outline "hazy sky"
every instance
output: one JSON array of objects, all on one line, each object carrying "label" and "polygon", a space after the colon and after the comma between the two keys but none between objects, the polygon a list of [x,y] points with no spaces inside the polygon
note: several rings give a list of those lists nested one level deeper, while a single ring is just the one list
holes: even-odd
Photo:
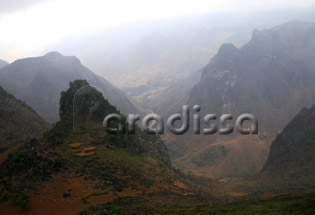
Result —
[{"label": "hazy sky", "polygon": [[19,57],[38,52],[51,44],[68,36],[82,33],[91,32],[121,24],[139,20],[163,18],[167,17],[215,12],[237,11],[244,12],[259,9],[268,9],[310,7],[315,7],[315,0],[262,0],[258,1],[250,0],[222,0],[218,1],[204,0],[41,0],[0,0],[0,45],[1,47],[0,58],[8,61],[12,61]]}]

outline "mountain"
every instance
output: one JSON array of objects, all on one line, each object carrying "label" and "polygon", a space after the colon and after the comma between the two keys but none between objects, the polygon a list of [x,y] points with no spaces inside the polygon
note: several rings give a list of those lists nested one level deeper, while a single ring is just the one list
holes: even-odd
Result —
[{"label": "mountain", "polygon": [[[188,182],[177,173],[171,169],[167,151],[165,146],[158,136],[147,135],[137,128],[135,134],[127,134],[123,133],[113,134],[106,132],[103,126],[103,119],[108,113],[122,114],[103,97],[102,93],[91,87],[86,87],[85,91],[80,94],[76,100],[77,110],[72,109],[72,103],[77,90],[90,84],[85,80],[76,80],[70,83],[69,88],[61,93],[60,104],[60,120],[50,131],[46,132],[40,140],[36,139],[28,141],[10,154],[0,167],[0,176],[1,180],[0,187],[0,207],[4,214],[10,214],[14,211],[23,209],[14,207],[13,203],[32,214],[117,214],[138,214],[146,208],[155,207],[162,207],[166,204],[189,203],[200,204],[200,201],[205,202],[214,201],[211,193],[205,190],[201,195],[200,188]],[[73,115],[77,123],[76,129],[72,129]],[[91,104],[94,108],[90,109]]]},{"label": "mountain", "polygon": [[276,138],[271,145],[268,159],[262,171],[262,175],[269,175],[294,178],[299,177],[315,176],[314,173],[315,160],[314,156],[315,150],[315,105],[310,108],[303,108],[283,130]]},{"label": "mountain", "polygon": [[228,192],[245,193],[254,193],[259,194],[272,193],[276,194],[283,193],[295,193],[307,193],[314,192],[315,184],[315,173],[314,169],[315,161],[314,155],[315,151],[315,137],[314,133],[315,129],[315,104],[310,108],[303,108],[283,129],[276,137],[271,144],[268,158],[260,172],[252,177],[250,177],[238,180],[232,180],[230,184],[226,183],[218,186],[217,189],[222,190],[226,189]]},{"label": "mountain", "polygon": [[[52,130],[44,135],[48,141],[55,142],[62,142],[70,134],[75,131],[78,136],[90,131],[94,128],[96,133],[93,136],[93,142],[103,142],[104,138],[97,135],[103,135],[107,133],[103,131],[99,134],[99,129],[105,130],[103,127],[103,121],[106,116],[110,114],[118,114],[123,116],[121,112],[114,106],[109,103],[109,101],[104,98],[102,93],[92,86],[85,80],[78,80],[69,83],[69,90],[61,92],[60,105],[59,112],[60,120]],[[120,147],[124,148],[131,153],[136,153],[147,152],[159,159],[169,166],[170,166],[170,162],[167,150],[164,144],[159,139],[159,137],[146,135],[141,131],[137,129],[137,136],[129,136],[125,134],[109,135],[112,143],[117,143]],[[154,147],[151,145],[146,145],[149,141],[143,143],[142,139],[154,141]],[[89,87],[79,93],[78,90],[89,85]],[[75,103],[75,108],[73,108],[73,104],[74,98],[76,98]]]},{"label": "mountain", "polygon": [[131,96],[143,106],[147,105],[148,101],[155,103],[150,98],[187,77],[207,64],[210,58],[216,54],[222,43],[232,43],[239,48],[250,39],[250,34],[253,28],[268,28],[295,19],[300,19],[314,21],[314,10],[303,8],[286,10],[281,9],[269,12],[263,11],[248,12],[244,15],[229,12],[191,15],[160,19],[144,20],[121,25],[111,28],[84,34],[80,34],[80,37],[70,37],[58,42],[51,48],[67,54],[78,56],[84,64],[94,72],[106,78],[111,83]]},{"label": "mountain", "polygon": [[18,142],[23,141],[27,138],[32,138],[40,136],[51,127],[48,123],[41,118],[34,110],[23,102],[17,99],[13,96],[5,91],[1,86],[0,89],[0,150],[1,153],[7,149],[14,145]]},{"label": "mountain", "polygon": [[[179,80],[187,76],[207,63],[209,56],[213,56],[221,44],[226,41],[232,41],[241,44],[247,40],[243,31],[247,32],[250,28],[239,23],[233,23],[223,15],[215,18],[210,15],[199,16],[201,15],[158,20],[143,21],[122,25],[114,28],[78,38],[70,38],[57,44],[54,48],[64,53],[74,53],[90,68],[95,72],[105,77],[112,83],[131,96],[140,96],[145,97],[146,93],[151,92],[153,95],[155,90],[162,90],[166,87],[171,86]],[[218,26],[216,19],[220,19],[220,26]],[[237,35],[235,25],[239,26],[238,31]]]},{"label": "mountain", "polygon": [[1,68],[7,65],[8,63],[0,59],[0,68]]},{"label": "mountain", "polygon": [[[259,127],[259,135],[240,136],[236,131],[231,135],[214,135],[210,136],[200,135],[185,135],[181,137],[167,136],[169,150],[176,166],[200,174],[205,174],[212,177],[242,177],[259,173],[268,157],[269,147],[273,139],[277,134],[298,112],[301,108],[311,106],[315,101],[315,65],[314,61],[315,51],[315,24],[310,22],[294,21],[269,29],[259,31],[254,30],[250,41],[239,49],[231,44],[223,44],[217,53],[203,70],[202,78],[187,95],[182,104],[188,104],[191,108],[196,104],[201,106],[201,114],[214,113],[219,116],[225,113],[233,114],[234,120],[243,113],[251,113],[258,119]],[[169,113],[176,113],[182,111],[176,107]]]},{"label": "mountain", "polygon": [[60,96],[60,91],[64,90],[68,86],[69,82],[78,79],[86,79],[90,84],[99,88],[110,102],[115,105],[124,113],[138,113],[142,110],[119,90],[113,86],[103,78],[95,74],[81,64],[77,57],[72,57],[64,56],[57,52],[52,52],[40,57],[28,58],[18,60],[0,70],[0,84],[9,92],[18,98],[24,101],[31,106],[45,119],[50,122],[54,122],[58,121],[58,104]]}]

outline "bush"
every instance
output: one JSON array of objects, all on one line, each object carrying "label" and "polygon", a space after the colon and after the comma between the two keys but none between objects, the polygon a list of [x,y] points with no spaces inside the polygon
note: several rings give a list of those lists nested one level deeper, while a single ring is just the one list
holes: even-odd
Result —
[{"label": "bush", "polygon": [[24,208],[26,207],[29,201],[28,200],[29,197],[25,194],[23,193],[19,195],[17,199],[16,204],[18,206],[20,206]]},{"label": "bush", "polygon": [[114,206],[110,207],[111,214],[112,213],[116,214],[121,213],[121,211],[122,207],[120,206]]},{"label": "bush", "polygon": [[11,153],[10,153],[9,157],[12,159],[16,166],[21,167],[25,166],[24,165],[24,154],[23,152],[18,150],[15,150]]},{"label": "bush", "polygon": [[12,160],[15,162],[19,163],[24,161],[24,156],[23,152],[18,150],[14,150],[11,154]]}]

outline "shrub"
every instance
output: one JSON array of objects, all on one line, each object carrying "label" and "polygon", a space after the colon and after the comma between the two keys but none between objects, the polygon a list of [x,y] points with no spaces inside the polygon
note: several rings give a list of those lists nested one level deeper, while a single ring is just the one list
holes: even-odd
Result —
[{"label": "shrub", "polygon": [[110,209],[111,213],[117,214],[122,212],[121,211],[122,207],[120,206],[111,206]]},{"label": "shrub", "polygon": [[23,193],[19,195],[17,199],[16,204],[18,206],[20,206],[24,208],[26,207],[29,201],[28,200],[29,197],[25,194]]}]

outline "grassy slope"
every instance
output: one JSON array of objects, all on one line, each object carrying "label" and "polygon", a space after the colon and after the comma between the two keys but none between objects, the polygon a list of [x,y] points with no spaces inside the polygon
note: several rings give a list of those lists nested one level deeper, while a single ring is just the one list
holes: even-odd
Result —
[{"label": "grassy slope", "polygon": [[[98,127],[97,124],[89,124],[88,129],[77,129],[69,134],[69,135],[65,140],[65,144],[57,145],[56,151],[64,158],[72,162],[72,167],[78,170],[86,167],[94,173],[93,175],[97,175],[97,178],[104,176],[110,173],[106,172],[111,169],[117,171],[115,174],[122,176],[128,176],[132,175],[134,180],[137,178],[150,178],[150,179],[163,177],[168,178],[171,173],[168,167],[164,163],[145,154],[135,154],[129,153],[122,148],[112,145],[112,140],[109,139],[101,144],[92,144],[96,136],[106,136],[106,133],[103,128]],[[78,156],[77,154],[84,151],[84,149],[91,147],[96,147],[90,151],[95,153],[88,156]],[[86,143],[81,146],[73,148],[69,146],[74,143]],[[88,160],[92,161],[89,166]],[[97,166],[105,166],[102,168]],[[98,168],[95,168],[96,165]]]},{"label": "grassy slope", "polygon": [[247,200],[233,203],[229,204],[210,206],[199,206],[186,208],[182,207],[165,208],[146,212],[149,214],[179,215],[189,214],[200,215],[221,215],[225,214],[242,215],[303,215],[311,215],[315,214],[315,194],[303,194],[296,196],[286,195],[275,197],[268,199]]}]

